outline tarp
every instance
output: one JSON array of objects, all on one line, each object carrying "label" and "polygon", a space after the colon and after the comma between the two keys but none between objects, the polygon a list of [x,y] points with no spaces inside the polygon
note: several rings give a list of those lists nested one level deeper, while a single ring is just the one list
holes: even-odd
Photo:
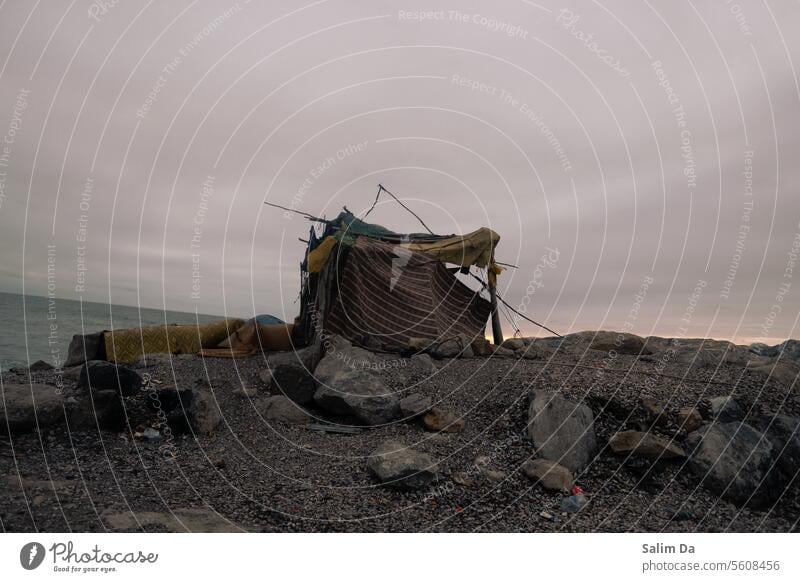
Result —
[{"label": "tarp", "polygon": [[411,337],[433,340],[464,334],[469,337],[482,336],[491,308],[489,302],[462,283],[435,257],[366,237],[360,237],[347,251],[343,268],[329,286],[334,294],[324,324],[325,332],[340,335],[361,345],[381,343],[387,346],[407,346]]},{"label": "tarp", "polygon": [[221,319],[223,320],[201,325],[166,325],[110,331],[104,332],[105,347],[108,361],[119,363],[133,363],[146,354],[165,353],[173,354],[184,353],[192,354],[199,353],[202,348],[215,347],[245,322],[240,319]]},{"label": "tarp", "polygon": [[401,246],[415,252],[421,252],[435,257],[441,261],[468,267],[473,265],[484,268],[492,262],[493,250],[499,241],[500,237],[497,233],[485,226],[475,231],[461,236],[452,236],[439,240],[427,242],[414,242],[402,243]]}]

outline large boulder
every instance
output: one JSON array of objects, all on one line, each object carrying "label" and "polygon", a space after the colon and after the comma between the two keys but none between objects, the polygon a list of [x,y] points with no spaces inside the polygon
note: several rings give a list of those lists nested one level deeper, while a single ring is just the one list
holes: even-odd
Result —
[{"label": "large boulder", "polygon": [[751,426],[741,422],[709,424],[689,435],[688,443],[692,451],[688,461],[689,467],[705,488],[738,505],[766,506],[775,501],[782,494],[784,482],[778,469],[774,465],[777,459],[777,450],[766,436]]},{"label": "large boulder", "polygon": [[134,370],[105,361],[88,361],[82,366],[77,388],[85,390],[91,389],[96,390],[117,390],[124,396],[130,396],[136,393],[143,385],[143,378]]},{"label": "large boulder", "polygon": [[311,402],[317,389],[317,385],[314,376],[302,362],[294,361],[277,362],[271,367],[260,372],[259,376],[268,388],[269,392],[274,395],[282,395],[299,404],[305,404]]},{"label": "large boulder", "polygon": [[117,390],[94,390],[66,400],[66,409],[70,430],[96,430],[97,428],[118,431],[124,430],[126,423],[126,417],[121,398]]},{"label": "large boulder", "polygon": [[614,453],[632,455],[650,459],[672,459],[686,457],[685,453],[680,447],[665,439],[648,432],[624,431],[614,434],[609,440],[609,446]]},{"label": "large boulder", "polygon": [[351,416],[368,425],[384,424],[398,417],[400,413],[399,399],[381,380],[376,371],[379,367],[379,360],[372,354],[358,347],[343,347],[329,352],[319,363],[315,372],[318,387],[313,398],[318,407],[334,414]]},{"label": "large boulder", "polygon": [[745,412],[736,400],[731,396],[722,396],[709,399],[711,416],[718,422],[727,423],[743,420],[745,416]]},{"label": "large boulder", "polygon": [[4,383],[2,387],[2,398],[5,406],[0,406],[0,434],[5,433],[8,427],[11,434],[15,434],[39,430],[64,422],[64,396],[53,386],[42,384],[12,384]]},{"label": "large boulder", "polygon": [[594,416],[588,406],[568,401],[560,395],[543,391],[533,391],[528,413],[529,417],[527,432],[537,450],[539,457],[556,462],[574,472],[579,472],[585,468],[592,459],[596,448],[596,439],[594,427]]},{"label": "large boulder", "polygon": [[800,418],[783,415],[768,416],[760,417],[754,421],[755,427],[767,436],[776,449],[778,456],[777,464],[788,480],[794,479],[796,474],[800,469]]},{"label": "large boulder", "polygon": [[414,450],[398,442],[390,441],[381,445],[368,460],[367,466],[370,473],[386,486],[401,489],[420,489],[427,486],[436,479],[438,474],[436,464],[429,455]]},{"label": "large boulder", "polygon": [[630,355],[651,354],[650,350],[646,348],[644,338],[628,333],[603,331],[599,331],[594,334],[589,345],[590,349],[607,352],[614,352],[620,354]]},{"label": "large boulder", "polygon": [[95,333],[83,335],[78,334],[74,335],[69,345],[67,353],[67,357],[62,367],[66,368],[81,365],[88,361],[95,360],[105,360],[107,356],[105,346],[104,332],[99,332]]},{"label": "large boulder", "polygon": [[160,388],[151,392],[148,403],[151,408],[158,416],[162,416],[173,432],[178,433],[192,432],[196,434],[206,435],[212,433],[218,427],[222,420],[222,414],[211,392],[200,386],[194,389],[179,389],[175,387]]},{"label": "large boulder", "polygon": [[409,420],[427,413],[433,406],[433,402],[431,397],[422,395],[423,394],[412,394],[400,400],[399,405],[400,413],[403,418]]}]

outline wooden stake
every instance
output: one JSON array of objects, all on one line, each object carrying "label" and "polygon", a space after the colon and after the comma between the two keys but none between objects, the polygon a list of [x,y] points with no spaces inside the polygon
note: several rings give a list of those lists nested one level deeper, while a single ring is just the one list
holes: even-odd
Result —
[{"label": "wooden stake", "polygon": [[498,346],[502,344],[504,340],[502,330],[499,314],[497,296],[495,286],[489,285],[490,300],[492,312],[492,328],[494,344]]}]

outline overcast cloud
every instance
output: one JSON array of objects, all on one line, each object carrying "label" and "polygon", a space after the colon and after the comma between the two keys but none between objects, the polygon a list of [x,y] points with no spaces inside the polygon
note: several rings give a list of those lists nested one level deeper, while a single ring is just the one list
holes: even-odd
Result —
[{"label": "overcast cloud", "polygon": [[[330,218],[345,205],[355,212],[370,207],[379,182],[401,197],[438,233],[462,233],[487,225],[502,235],[497,258],[520,267],[502,273],[499,289],[506,300],[556,330],[627,329],[633,333],[769,340],[797,336],[800,268],[791,262],[800,230],[800,92],[797,80],[800,8],[796,2],[707,1],[615,2],[312,2],[109,2],[35,3],[7,0],[0,9],[0,212],[0,290],[47,294],[48,249],[55,263],[57,296],[219,314],[273,313],[288,319],[296,315],[300,263],[309,222],[263,205],[264,199]],[[379,205],[369,218],[399,232],[421,230],[413,217],[390,203]]]}]

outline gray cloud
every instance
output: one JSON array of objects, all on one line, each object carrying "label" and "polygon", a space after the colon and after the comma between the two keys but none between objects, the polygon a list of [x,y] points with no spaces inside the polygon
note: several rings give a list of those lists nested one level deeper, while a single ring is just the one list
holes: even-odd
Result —
[{"label": "gray cloud", "polygon": [[[173,2],[160,5],[123,0],[105,10],[81,0],[71,10],[6,1],[0,11],[0,134],[9,137],[0,211],[0,290],[43,294],[47,283],[47,244],[55,244],[58,296],[215,313],[271,312],[293,317],[307,221],[264,207],[264,198],[316,215],[334,216],[344,204],[355,211],[371,205],[378,181],[405,198],[439,232],[465,232],[486,224],[503,235],[498,258],[520,266],[500,277],[505,299],[559,330],[630,327],[635,333],[677,335],[696,282],[706,282],[687,335],[750,339],[794,337],[800,284],[787,275],[792,245],[800,229],[797,56],[800,48],[793,32],[800,10],[796,4],[714,3],[478,3],[315,2],[302,7],[291,2],[251,3]],[[370,217],[396,230],[418,230],[414,218],[388,204],[379,206]],[[789,283],[780,318],[768,329],[762,327],[783,283]],[[635,322],[629,316],[643,281],[653,278]],[[546,248],[559,250],[556,266],[536,270]],[[752,196],[745,196],[745,157],[752,151]],[[193,263],[202,273],[199,300],[192,297]],[[86,285],[76,292],[77,265],[85,259]],[[414,20],[417,11],[433,11],[425,21]],[[86,242],[76,239],[84,218]],[[17,106],[24,89],[26,108]]]}]

